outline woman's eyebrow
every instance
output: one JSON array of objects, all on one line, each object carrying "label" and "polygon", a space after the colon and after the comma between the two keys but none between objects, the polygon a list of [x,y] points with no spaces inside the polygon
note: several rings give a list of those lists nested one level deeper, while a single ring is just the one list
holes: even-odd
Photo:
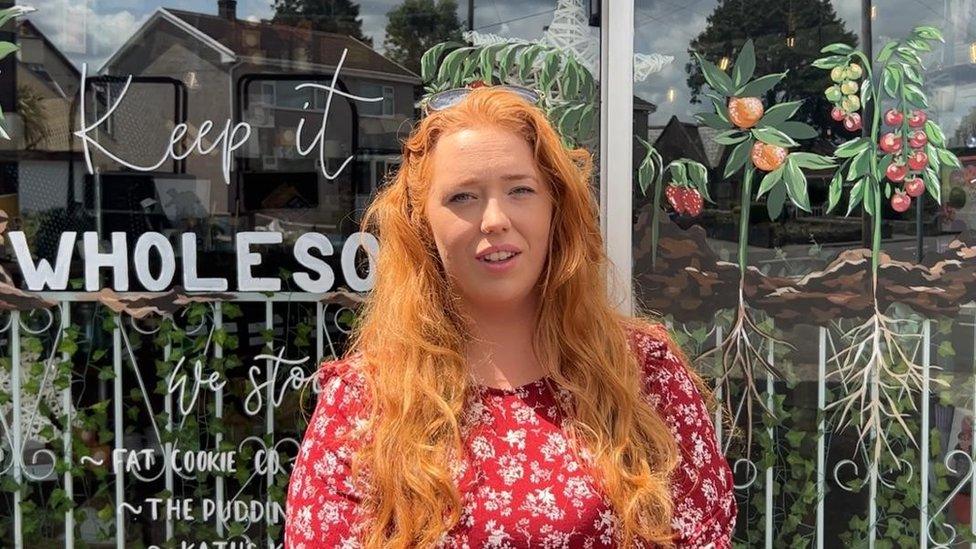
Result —
[{"label": "woman's eyebrow", "polygon": [[[499,178],[505,181],[531,180],[537,182],[538,182],[537,178],[531,173],[513,173],[501,175]],[[454,185],[454,189],[463,188],[479,185],[483,180],[479,178],[469,178],[460,181],[458,184]]]}]

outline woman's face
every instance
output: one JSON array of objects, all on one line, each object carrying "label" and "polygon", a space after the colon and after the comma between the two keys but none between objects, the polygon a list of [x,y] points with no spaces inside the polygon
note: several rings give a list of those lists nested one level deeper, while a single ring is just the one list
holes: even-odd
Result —
[{"label": "woman's face", "polygon": [[[531,298],[546,261],[550,225],[553,212],[551,194],[537,168],[530,145],[523,137],[504,129],[491,126],[479,128],[463,129],[440,137],[432,154],[432,179],[426,207],[428,219],[442,263],[457,292],[468,305],[481,309],[501,310],[524,304]],[[510,259],[493,263],[480,256],[495,246],[506,247],[518,253]]]}]

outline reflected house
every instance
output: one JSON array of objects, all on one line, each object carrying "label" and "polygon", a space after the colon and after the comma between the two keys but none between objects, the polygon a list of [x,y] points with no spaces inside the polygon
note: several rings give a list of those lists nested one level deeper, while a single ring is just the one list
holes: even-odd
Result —
[{"label": "reflected house", "polygon": [[[99,72],[100,78],[136,77],[106,128],[122,149],[112,151],[127,161],[143,165],[155,164],[166,149],[171,128],[183,119],[190,125],[186,143],[192,143],[205,120],[213,121],[213,128],[200,142],[209,149],[227,121],[248,123],[253,131],[243,147],[236,151],[229,184],[223,180],[220,146],[209,155],[192,154],[183,162],[164,163],[141,203],[164,219],[147,222],[156,229],[197,230],[204,249],[225,249],[233,231],[264,227],[290,234],[313,231],[328,233],[335,243],[356,229],[359,215],[388,171],[399,164],[400,143],[415,115],[414,99],[419,77],[352,37],[302,27],[237,19],[234,1],[218,0],[218,16],[161,7],[108,59]],[[353,101],[337,95],[332,98],[323,141],[315,143],[329,95],[324,89],[294,89],[303,82],[328,86],[344,50],[346,55],[336,87],[362,97],[382,98],[374,102]],[[126,188],[143,175],[125,172],[99,154],[99,160]],[[105,83],[111,94],[121,93],[122,81]],[[326,177],[319,161],[320,148],[330,177]],[[297,128],[304,117],[304,129],[298,144]],[[347,156],[355,159],[339,171]],[[301,156],[298,145],[311,150]],[[106,189],[102,197],[114,194]]]},{"label": "reflected house", "polygon": [[30,20],[17,20],[15,39],[21,50],[5,60],[16,60],[15,78],[4,77],[5,96],[17,98],[15,104],[4,103],[4,127],[10,135],[10,140],[0,140],[0,207],[19,225],[23,217],[31,217],[32,221],[26,229],[30,237],[38,227],[46,222],[51,234],[70,228],[64,212],[69,210],[80,190],[85,165],[80,151],[71,145],[69,119],[74,104],[72,100],[78,89],[80,75],[74,66]]}]

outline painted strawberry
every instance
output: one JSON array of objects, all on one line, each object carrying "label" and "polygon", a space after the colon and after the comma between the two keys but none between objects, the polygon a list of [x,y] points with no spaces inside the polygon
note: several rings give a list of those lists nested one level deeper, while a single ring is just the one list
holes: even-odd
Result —
[{"label": "painted strawberry", "polygon": [[923,127],[927,119],[926,113],[922,110],[917,109],[913,110],[909,117],[908,122],[909,127],[914,128],[919,128]]},{"label": "painted strawberry", "polygon": [[679,186],[669,184],[665,190],[665,194],[673,209],[679,214],[684,214],[684,205],[681,199],[682,195],[682,190]]},{"label": "painted strawberry", "polygon": [[904,117],[902,113],[897,110],[892,108],[887,110],[884,115],[884,119],[885,123],[889,126],[896,127],[901,125]]},{"label": "painted strawberry", "polygon": [[701,214],[703,207],[703,198],[697,189],[691,188],[684,188],[684,197],[685,212],[692,217],[696,217]]},{"label": "painted strawberry", "polygon": [[920,150],[915,150],[908,158],[908,166],[911,170],[918,171],[924,170],[928,164],[928,155],[924,152]]}]

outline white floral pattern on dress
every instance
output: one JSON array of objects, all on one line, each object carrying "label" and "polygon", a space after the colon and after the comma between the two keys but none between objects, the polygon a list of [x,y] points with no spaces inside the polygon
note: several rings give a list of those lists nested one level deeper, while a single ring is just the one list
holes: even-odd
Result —
[{"label": "white floral pattern on dress", "polygon": [[[553,391],[544,379],[508,390],[483,387],[464,413],[466,452],[463,461],[451,466],[464,502],[460,521],[441,538],[439,548],[498,547],[591,548],[619,546],[619,520],[588,470],[590,456],[586,449],[573,451],[559,405],[568,395],[560,389]],[[297,549],[357,547],[367,524],[360,507],[365,482],[350,478],[349,465],[354,448],[339,437],[364,425],[363,380],[352,359],[322,364],[323,390],[296,459],[289,486],[286,511],[285,547]],[[643,393],[662,415],[682,451],[671,485],[675,511],[671,520],[676,547],[730,547],[738,509],[734,494],[732,471],[716,445],[714,427],[704,402],[682,363],[664,343],[645,333],[634,332],[631,339],[643,363]]]}]

